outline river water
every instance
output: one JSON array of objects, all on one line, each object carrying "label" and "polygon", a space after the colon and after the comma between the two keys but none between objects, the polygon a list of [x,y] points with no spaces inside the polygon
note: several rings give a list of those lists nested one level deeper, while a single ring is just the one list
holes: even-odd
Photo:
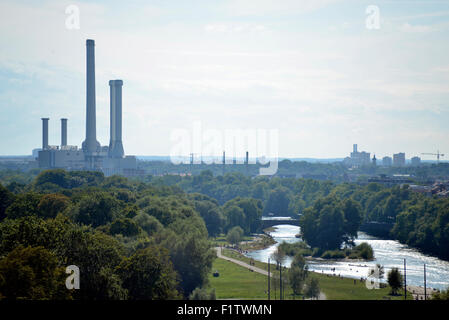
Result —
[{"label": "river water", "polygon": [[[439,289],[447,289],[449,285],[449,262],[430,256],[421,253],[415,249],[409,247],[394,240],[384,240],[359,232],[358,237],[355,241],[357,245],[362,242],[366,242],[370,244],[374,251],[374,261],[333,261],[316,259],[308,260],[309,270],[321,273],[330,274],[334,274],[358,279],[367,277],[369,269],[378,264],[384,266],[385,272],[385,276],[392,267],[398,267],[402,273],[404,266],[404,259],[406,259],[406,279],[408,285],[424,286],[424,264],[426,264],[426,269],[427,287]],[[302,241],[294,235],[299,233],[299,227],[285,224],[275,225],[276,229],[270,233],[277,243],[265,249],[248,252],[246,255],[262,262],[267,262],[269,257],[276,249],[279,244],[284,241],[290,243]],[[289,267],[292,259],[288,256],[284,264]]]}]

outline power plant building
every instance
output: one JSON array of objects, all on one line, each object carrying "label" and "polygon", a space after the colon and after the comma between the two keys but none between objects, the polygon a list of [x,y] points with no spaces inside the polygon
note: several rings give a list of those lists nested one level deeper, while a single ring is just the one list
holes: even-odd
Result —
[{"label": "power plant building", "polygon": [[42,149],[38,153],[38,163],[40,168],[62,168],[70,170],[99,170],[104,172],[107,176],[115,174],[130,175],[134,175],[137,170],[137,162],[135,156],[125,156],[122,140],[122,92],[123,80],[113,80],[109,81],[110,91],[110,139],[109,146],[101,146],[96,137],[96,105],[95,82],[95,45],[94,40],[87,39],[86,44],[86,137],[82,144],[81,150],[76,146],[67,145],[67,118],[61,118],[61,146],[50,146],[48,140],[48,132],[49,118],[42,118]]}]

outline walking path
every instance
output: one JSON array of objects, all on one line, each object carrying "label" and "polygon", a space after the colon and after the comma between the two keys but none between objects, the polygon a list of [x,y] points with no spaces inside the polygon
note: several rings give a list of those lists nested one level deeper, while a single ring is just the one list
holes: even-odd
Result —
[{"label": "walking path", "polygon": [[[255,266],[250,265],[242,261],[232,258],[222,255],[222,248],[220,247],[216,247],[217,255],[217,257],[223,259],[241,266],[258,273],[268,276],[268,272],[265,270]],[[318,300],[326,300],[326,295],[322,292],[320,292],[320,296],[319,296]]]},{"label": "walking path", "polygon": [[[424,287],[420,286],[407,285],[407,291],[410,292],[415,300],[424,300],[425,292]],[[432,288],[427,288],[426,292],[427,296],[427,299],[431,299],[433,293],[439,292],[437,291],[439,290]]]}]

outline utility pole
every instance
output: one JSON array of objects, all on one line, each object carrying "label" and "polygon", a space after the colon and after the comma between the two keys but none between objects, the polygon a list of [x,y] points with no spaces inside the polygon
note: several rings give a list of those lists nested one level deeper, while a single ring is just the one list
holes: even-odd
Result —
[{"label": "utility pole", "polygon": [[426,280],[426,264],[424,264],[424,297],[425,295],[424,300],[427,300]]},{"label": "utility pole", "polygon": [[270,281],[271,283],[270,278],[270,258],[268,258],[268,300],[270,300]]},{"label": "utility pole", "polygon": [[406,259],[404,259],[404,298],[406,301],[407,297],[407,289],[406,274]]}]

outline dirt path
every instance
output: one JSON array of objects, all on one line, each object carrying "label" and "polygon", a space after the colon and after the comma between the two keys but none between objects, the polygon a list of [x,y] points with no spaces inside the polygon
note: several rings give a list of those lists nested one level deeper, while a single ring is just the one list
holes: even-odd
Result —
[{"label": "dirt path", "polygon": [[[425,292],[424,291],[424,287],[420,286],[407,285],[407,291],[412,293],[414,299],[417,300],[424,300],[424,296]],[[427,293],[426,291],[427,297],[427,299],[431,299],[433,293],[437,293],[435,292],[439,291],[433,288],[427,288]]]},{"label": "dirt path", "polygon": [[[241,266],[258,273],[268,276],[268,272],[265,270],[258,267],[252,266],[242,261],[232,258],[222,255],[222,251],[221,253],[222,248],[220,247],[216,247],[217,257],[221,259],[223,259]],[[320,292],[320,296],[319,296],[318,300],[326,300],[326,295],[322,292]]]}]

